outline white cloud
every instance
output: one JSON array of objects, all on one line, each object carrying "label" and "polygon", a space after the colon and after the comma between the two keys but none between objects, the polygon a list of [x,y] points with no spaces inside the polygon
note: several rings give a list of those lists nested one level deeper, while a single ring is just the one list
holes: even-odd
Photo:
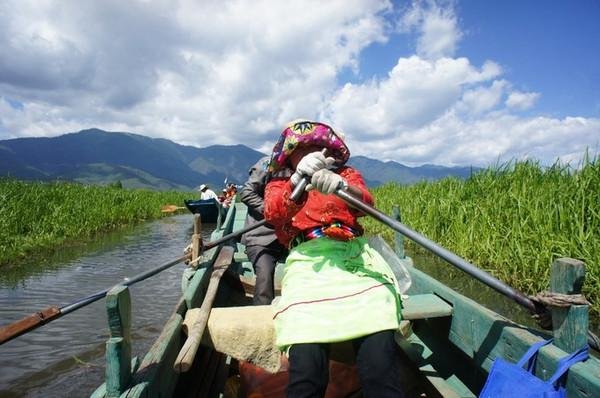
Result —
[{"label": "white cloud", "polygon": [[414,1],[410,9],[404,14],[400,20],[399,27],[401,31],[406,32],[416,31],[419,35],[417,41],[417,55],[426,59],[437,59],[443,57],[454,55],[458,44],[463,35],[458,26],[457,19],[453,8],[449,3],[445,7],[433,1]]},{"label": "white cloud", "polygon": [[514,91],[508,97],[506,101],[506,105],[507,107],[519,110],[525,110],[533,107],[540,95],[537,93],[529,92],[529,93]]},{"label": "white cloud", "polygon": [[[244,144],[268,153],[285,121],[299,117],[317,118],[331,122],[345,131],[352,153],[407,163],[469,164],[484,165],[501,158],[535,156],[550,163],[558,156],[572,157],[587,146],[598,147],[599,119],[526,117],[519,111],[528,110],[531,116],[540,93],[516,91],[494,59],[479,65],[457,53],[462,34],[452,2],[416,1],[399,17],[399,32],[391,30],[398,13],[388,1],[357,0],[280,2],[240,0],[222,1],[81,2],[75,1],[7,1],[0,5],[0,139],[24,136],[51,136],[91,127],[134,132],[201,147],[216,144]],[[375,43],[383,47],[394,34],[414,37],[416,54],[399,57],[392,69],[361,82],[339,82],[346,70],[362,76],[361,57],[365,49]]]}]

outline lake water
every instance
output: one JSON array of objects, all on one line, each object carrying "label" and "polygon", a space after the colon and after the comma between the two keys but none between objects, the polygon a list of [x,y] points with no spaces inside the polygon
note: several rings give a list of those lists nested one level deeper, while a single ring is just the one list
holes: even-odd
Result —
[{"label": "lake water", "polygon": [[[60,307],[73,303],[79,299],[115,285],[127,278],[137,275],[181,256],[193,233],[191,214],[168,217],[105,236],[84,247],[65,249],[43,260],[36,260],[18,267],[4,267],[0,275],[0,325],[5,325],[53,305]],[[0,346],[0,397],[86,397],[104,381],[104,353],[108,332],[105,300],[101,299]],[[133,355],[141,358],[161,330],[181,295],[181,274],[185,266],[182,262],[146,280],[131,286]],[[203,240],[208,241],[215,224],[203,225]]]}]

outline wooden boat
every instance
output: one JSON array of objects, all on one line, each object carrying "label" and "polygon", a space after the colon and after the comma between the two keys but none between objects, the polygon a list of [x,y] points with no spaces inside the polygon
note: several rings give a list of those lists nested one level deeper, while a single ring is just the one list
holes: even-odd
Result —
[{"label": "wooden boat", "polygon": [[[372,238],[372,243],[389,262],[398,262],[406,266],[413,280],[402,311],[403,318],[410,323],[398,341],[409,376],[409,396],[475,397],[481,389],[494,359],[501,358],[515,363],[532,343],[552,335],[515,323],[451,289],[418,269],[403,253],[401,236],[397,233],[395,251],[378,237]],[[236,380],[243,363],[207,345],[201,345],[188,372],[180,373],[174,369],[174,363],[186,339],[182,325],[187,313],[208,299],[211,275],[224,265],[228,266],[214,300],[213,313],[247,308],[253,283],[252,267],[239,243],[231,242],[226,245],[214,248],[204,254],[205,261],[197,268],[185,271],[182,297],[159,337],[142,360],[131,359],[130,350],[129,312],[125,289],[118,289],[107,298],[111,336],[107,344],[107,381],[93,393],[93,397],[115,396],[138,397],[218,397],[247,396],[247,389],[235,390],[231,381]],[[546,380],[553,372],[559,359],[575,349],[572,345],[581,343],[581,336],[575,331],[582,328],[572,324],[572,315],[587,328],[583,315],[587,310],[587,306],[576,306],[561,312],[558,324],[553,330],[555,342],[540,351],[535,374]],[[566,386],[569,397],[600,397],[600,361],[592,356],[587,361],[574,365],[567,375]],[[243,228],[246,211],[244,204],[238,203],[230,208],[224,222],[213,234],[213,239]],[[569,260],[560,260],[554,270],[558,272],[572,265]],[[569,278],[566,272],[555,276],[566,283]],[[205,336],[214,333],[210,328],[211,314]],[[115,303],[121,303],[119,310],[115,310]]]},{"label": "wooden boat", "polygon": [[219,217],[223,217],[225,215],[226,211],[217,199],[212,198],[210,199],[188,200],[184,201],[185,205],[191,213],[196,214],[201,214],[202,222],[207,223],[218,223]]}]

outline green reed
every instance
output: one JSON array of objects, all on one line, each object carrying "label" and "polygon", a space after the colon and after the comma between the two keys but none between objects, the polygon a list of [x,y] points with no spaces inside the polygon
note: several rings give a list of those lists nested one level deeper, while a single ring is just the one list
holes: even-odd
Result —
[{"label": "green reed", "polygon": [[183,205],[183,199],[190,197],[191,193],[179,192],[160,192],[145,190],[127,190],[116,187],[91,186],[74,183],[59,182],[51,183],[27,182],[10,179],[0,179],[0,265],[46,250],[56,249],[60,245],[75,241],[90,239],[96,234],[131,224],[164,216],[160,207],[166,204]]},{"label": "green reed", "polygon": [[[493,167],[476,173],[466,180],[448,178],[435,182],[423,182],[409,186],[388,184],[375,189],[376,207],[390,215],[393,205],[398,205],[406,225],[486,270],[510,285],[529,294],[548,289],[550,266],[555,259],[566,256],[586,262],[587,269],[584,293],[593,304],[592,311],[600,316],[600,159],[585,159],[578,170],[557,163],[551,167],[543,167],[536,161],[519,161]],[[381,234],[389,241],[394,231],[371,219],[365,219],[364,224],[368,233]]]}]

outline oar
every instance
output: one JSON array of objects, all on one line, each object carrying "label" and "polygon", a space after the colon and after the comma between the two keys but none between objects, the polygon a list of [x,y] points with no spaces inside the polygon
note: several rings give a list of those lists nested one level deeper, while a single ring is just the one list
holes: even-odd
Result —
[{"label": "oar", "polygon": [[[408,227],[397,220],[390,217],[350,194],[342,188],[339,188],[333,193],[350,205],[358,209],[402,234],[468,274],[478,280],[500,293],[511,299],[529,311],[533,314],[544,314],[546,310],[544,306],[533,301],[521,292],[513,288],[455,254]],[[588,345],[596,350],[600,350],[597,338],[588,331]]]},{"label": "oar", "polygon": [[[93,294],[62,307],[52,306],[28,316],[20,320],[0,328],[0,345],[63,316],[78,309],[88,305],[104,297],[112,288],[112,287]],[[188,259],[191,256],[188,254],[152,269],[127,280],[121,284],[128,286],[150,277],[172,266]]]},{"label": "oar", "polygon": [[173,366],[174,370],[179,373],[188,371],[193,363],[209,318],[212,307],[218,288],[220,280],[223,274],[230,265],[233,257],[233,247],[229,246],[225,246],[221,250],[217,259],[215,260],[208,287],[200,308],[200,313],[194,323],[189,330],[187,338],[177,357]]},{"label": "oar", "polygon": [[[32,314],[20,320],[0,328],[0,345],[17,337],[63,316],[69,313],[94,302],[106,296],[112,287],[103,290],[62,307],[52,306]],[[127,280],[123,285],[128,286],[152,276],[172,266],[190,258],[190,253],[179,258],[164,264]],[[207,250],[265,224],[266,220],[262,220],[257,223],[224,236],[202,246],[203,250]]]},{"label": "oar", "polygon": [[174,212],[181,209],[185,209],[186,207],[177,206],[175,205],[170,204],[161,207],[161,212],[165,213],[169,213]]}]

